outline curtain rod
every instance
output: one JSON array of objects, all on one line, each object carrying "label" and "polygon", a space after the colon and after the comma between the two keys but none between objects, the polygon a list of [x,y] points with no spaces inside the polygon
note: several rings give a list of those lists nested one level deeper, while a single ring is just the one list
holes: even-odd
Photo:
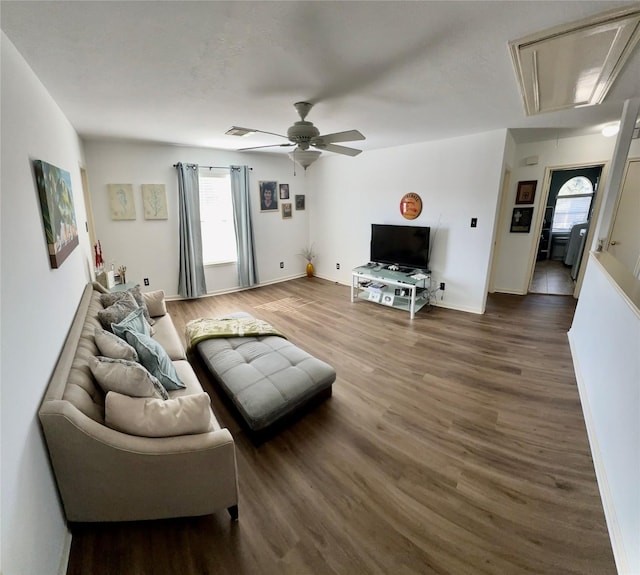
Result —
[{"label": "curtain rod", "polygon": [[[209,170],[214,169],[230,169],[228,170],[234,169],[230,166],[214,166],[198,165],[198,168],[209,169]],[[173,167],[177,167],[178,164],[174,164]],[[248,167],[249,170],[252,170],[254,168]]]}]

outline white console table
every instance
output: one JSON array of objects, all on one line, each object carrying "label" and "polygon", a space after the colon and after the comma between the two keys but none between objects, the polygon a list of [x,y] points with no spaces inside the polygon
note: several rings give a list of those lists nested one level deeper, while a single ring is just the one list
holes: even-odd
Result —
[{"label": "white console table", "polygon": [[352,269],[351,298],[352,303],[360,299],[408,311],[412,320],[416,312],[429,303],[430,272],[425,270],[398,271],[390,270],[387,266],[369,264]]}]

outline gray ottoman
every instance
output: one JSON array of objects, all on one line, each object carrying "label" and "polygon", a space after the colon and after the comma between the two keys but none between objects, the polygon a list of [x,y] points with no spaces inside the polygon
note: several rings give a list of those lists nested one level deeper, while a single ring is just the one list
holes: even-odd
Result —
[{"label": "gray ottoman", "polygon": [[204,340],[196,344],[197,351],[216,381],[228,397],[246,425],[252,440],[257,443],[266,440],[292,420],[331,395],[331,387],[336,378],[336,372],[330,365],[312,356],[281,337],[268,335],[253,337],[224,337]]}]

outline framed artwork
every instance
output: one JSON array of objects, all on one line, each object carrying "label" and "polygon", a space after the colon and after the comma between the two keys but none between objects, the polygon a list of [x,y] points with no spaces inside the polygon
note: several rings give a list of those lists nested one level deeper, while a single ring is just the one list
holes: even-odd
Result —
[{"label": "framed artwork", "polygon": [[515,204],[533,204],[537,185],[537,181],[521,181],[518,183]]},{"label": "framed artwork", "polygon": [[142,184],[141,186],[144,214],[144,218],[147,220],[164,220],[168,219],[166,192],[164,184]]},{"label": "framed artwork", "polygon": [[108,184],[110,208],[111,216],[112,220],[136,220],[136,213],[133,195],[132,184]]},{"label": "framed artwork", "polygon": [[515,233],[529,233],[531,226],[534,207],[529,207],[521,208],[515,207],[513,211],[511,223],[510,232]]},{"label": "framed artwork", "polygon": [[34,168],[49,257],[51,267],[55,269],[60,267],[63,262],[79,244],[70,174],[64,170],[40,160],[34,160]]},{"label": "framed artwork", "polygon": [[296,210],[305,210],[305,195],[295,195],[295,202]]},{"label": "framed artwork", "polygon": [[283,203],[281,204],[282,210],[282,217],[283,219],[287,219],[292,217],[292,204],[290,203]]},{"label": "framed artwork", "polygon": [[289,199],[289,184],[279,184],[279,197],[281,200],[285,199]]},{"label": "framed artwork", "polygon": [[278,211],[278,201],[277,194],[278,186],[276,181],[259,181],[259,190],[261,211]]}]

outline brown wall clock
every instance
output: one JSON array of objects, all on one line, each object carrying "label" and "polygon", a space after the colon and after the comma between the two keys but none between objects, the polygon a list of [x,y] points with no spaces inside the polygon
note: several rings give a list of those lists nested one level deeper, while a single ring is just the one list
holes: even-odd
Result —
[{"label": "brown wall clock", "polygon": [[418,217],[422,210],[422,201],[419,195],[414,193],[407,193],[402,198],[400,202],[400,212],[405,219],[412,220]]}]

